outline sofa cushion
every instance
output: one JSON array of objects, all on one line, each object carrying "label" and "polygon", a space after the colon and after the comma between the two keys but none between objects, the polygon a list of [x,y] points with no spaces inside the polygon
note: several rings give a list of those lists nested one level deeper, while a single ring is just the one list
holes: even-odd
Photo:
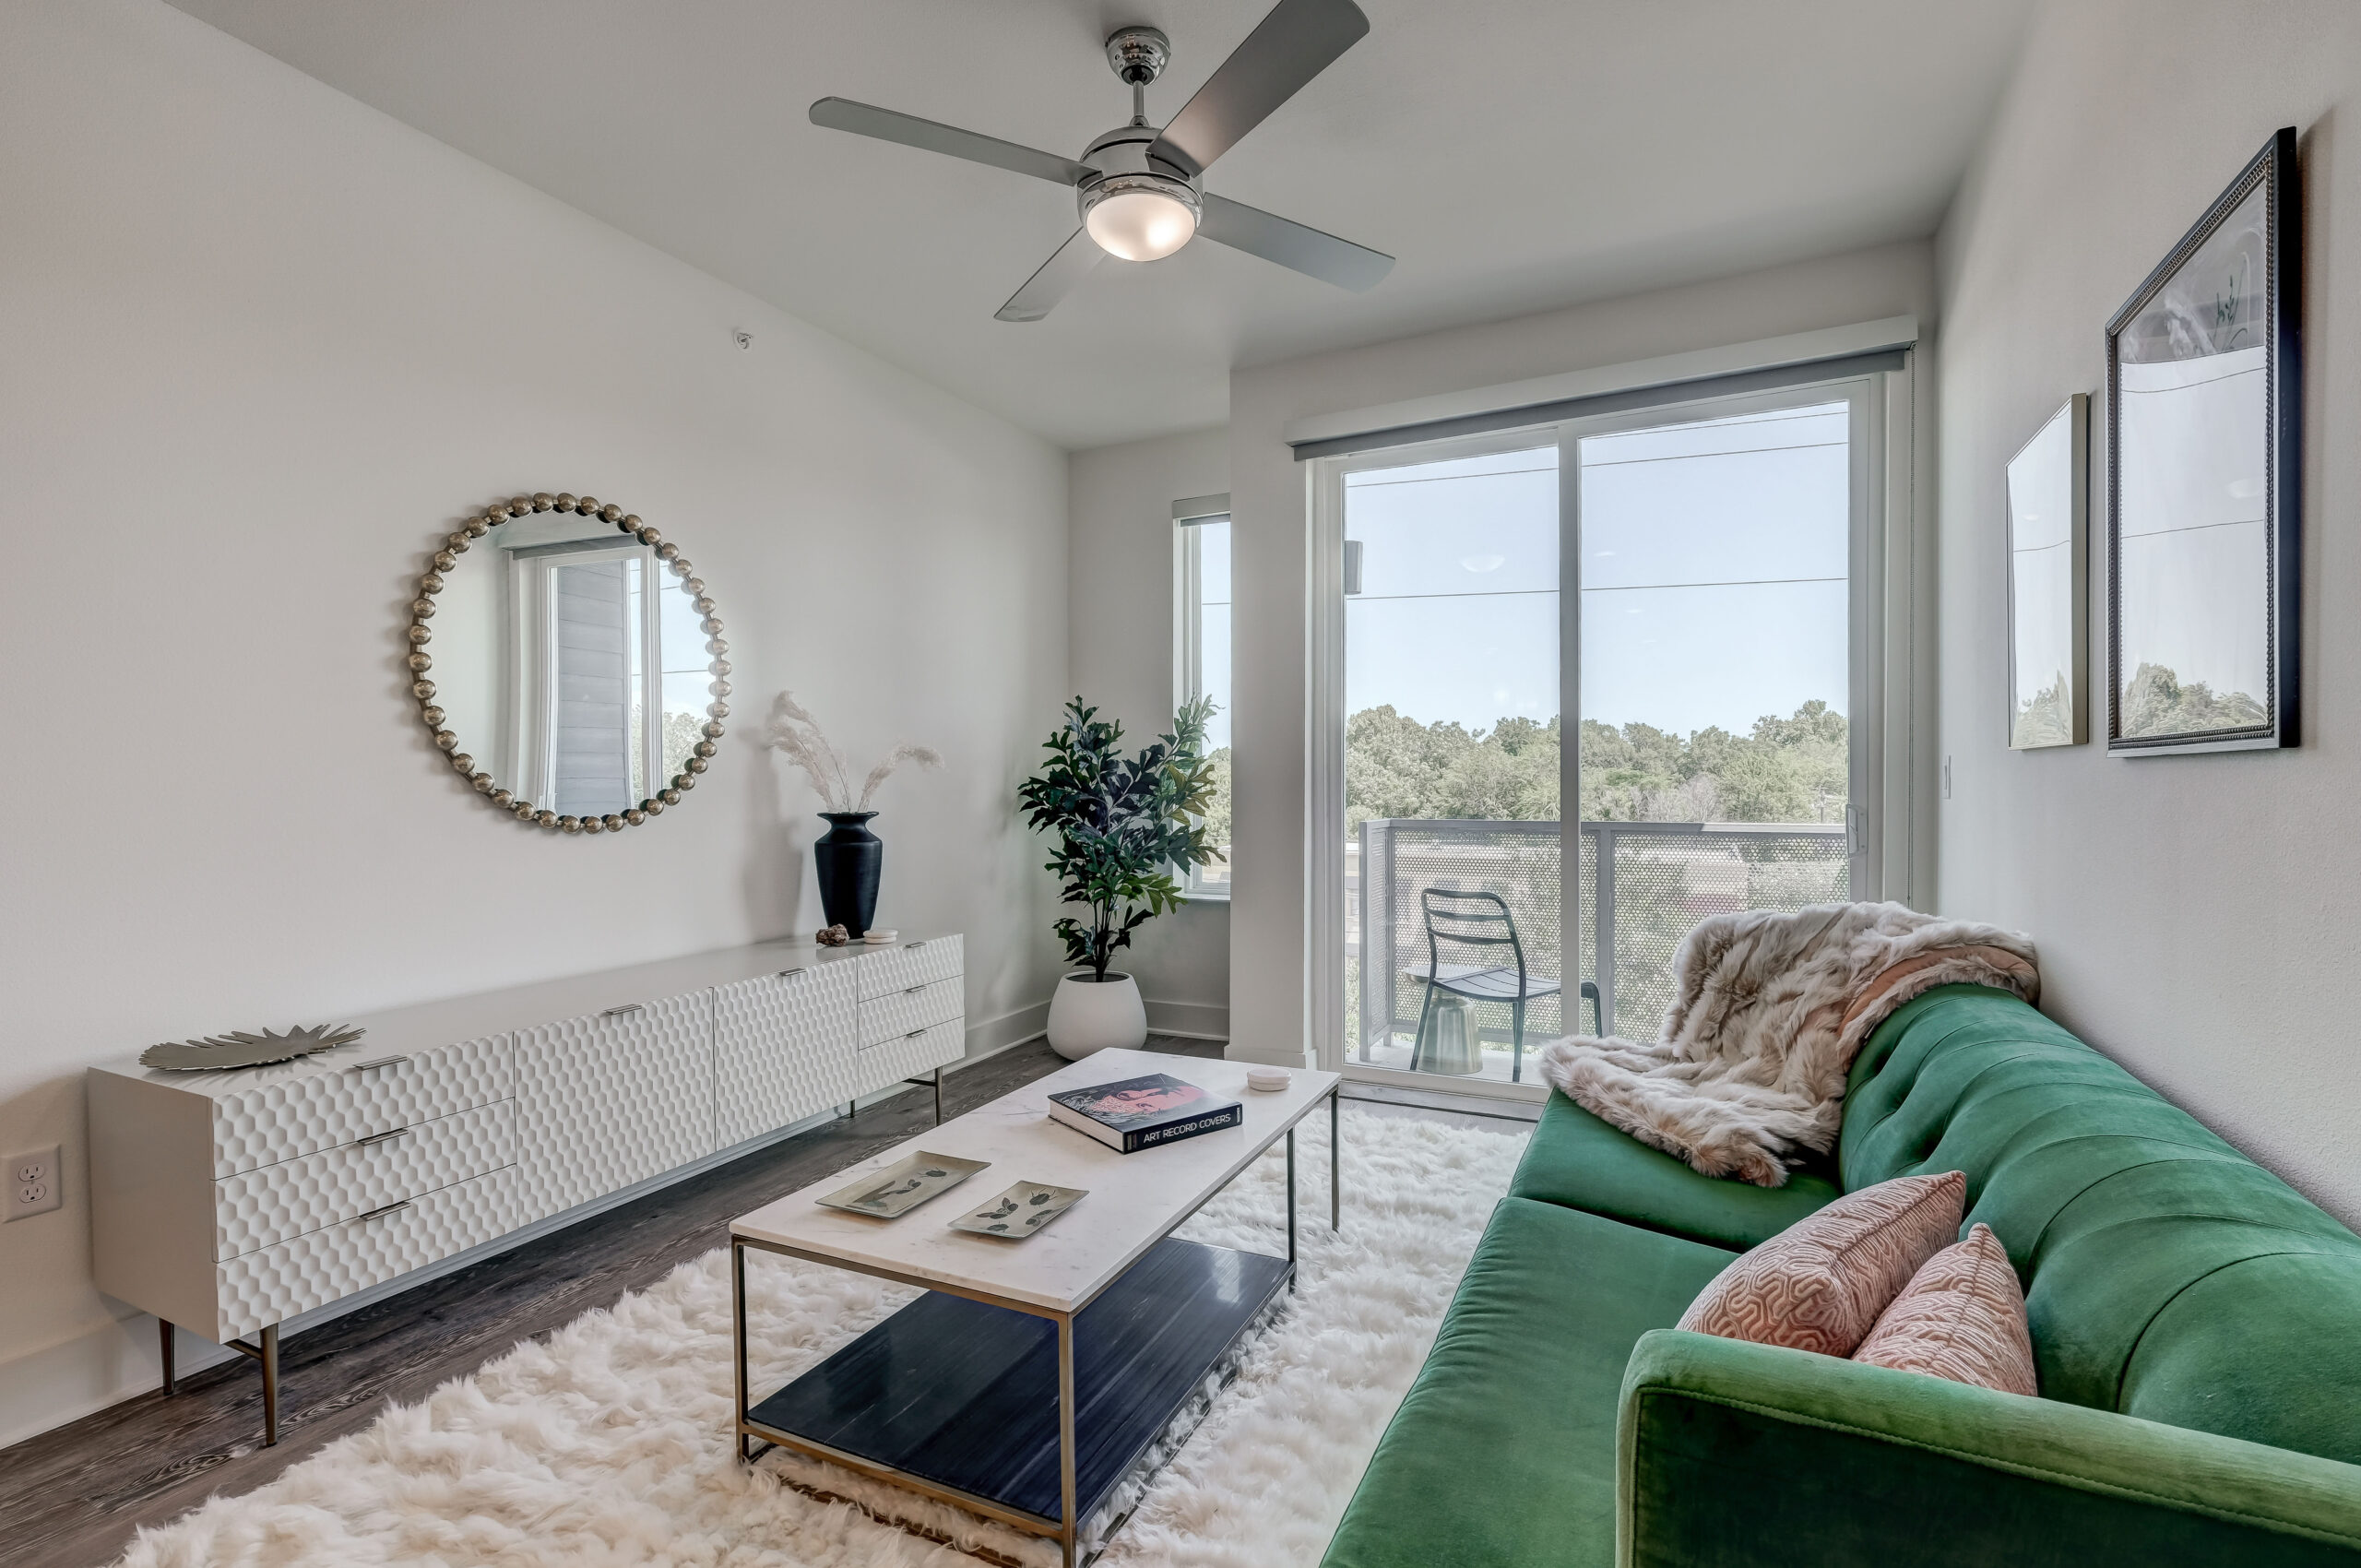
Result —
[{"label": "sofa cushion", "polygon": [[1673,1236],[1739,1251],[1759,1244],[1837,1197],[1839,1189],[1829,1174],[1797,1170],[1782,1188],[1762,1188],[1738,1180],[1704,1177],[1678,1158],[1642,1144],[1553,1089],[1511,1185],[1511,1194],[1590,1212]]},{"label": "sofa cushion", "polygon": [[1856,1360],[2029,1396],[2038,1393],[2022,1290],[2005,1253],[1988,1226],[1977,1222],[1965,1240],[1944,1248],[1927,1261],[1885,1311],[1851,1358]]},{"label": "sofa cushion", "polygon": [[1694,1296],[1732,1259],[1730,1253],[1546,1203],[1510,1195],[1498,1205],[1426,1361],[1380,1443],[1323,1562],[1325,1568],[1605,1568],[1614,1560],[1618,1393],[1631,1348],[1643,1332],[1674,1324]]},{"label": "sofa cushion", "polygon": [[1735,1261],[1692,1302],[1677,1325],[1682,1329],[1835,1356],[1850,1356],[1924,1263],[1952,1242],[1961,1223],[1964,1179],[1953,1171],[1898,1178],[1848,1194]]},{"label": "sofa cushion", "polygon": [[1839,1156],[1848,1187],[1918,1171],[1959,1169],[1967,1174],[1968,1220],[1990,1225],[2023,1281],[2043,1396],[2361,1464],[2361,1239],[2116,1064],[2013,996],[1986,988],[1947,985],[1905,1004],[1874,1031],[1852,1068]]}]

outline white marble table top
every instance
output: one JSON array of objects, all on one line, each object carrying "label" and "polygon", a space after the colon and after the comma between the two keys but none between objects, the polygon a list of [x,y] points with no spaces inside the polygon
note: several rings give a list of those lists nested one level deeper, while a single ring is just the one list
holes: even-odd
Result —
[{"label": "white marble table top", "polygon": [[[1247,1063],[1111,1049],[1097,1053],[732,1221],[733,1235],[1057,1312],[1077,1311],[1325,1099],[1340,1079],[1337,1074],[1293,1069],[1286,1090],[1258,1093],[1246,1087]],[[1047,1117],[1048,1094],[1165,1072],[1244,1107],[1244,1124],[1126,1156]],[[964,1183],[895,1219],[883,1220],[820,1206],[815,1200],[919,1150],[991,1162]],[[1085,1189],[1089,1194],[1036,1235],[1011,1241],[953,1230],[949,1224],[1019,1180]]]}]

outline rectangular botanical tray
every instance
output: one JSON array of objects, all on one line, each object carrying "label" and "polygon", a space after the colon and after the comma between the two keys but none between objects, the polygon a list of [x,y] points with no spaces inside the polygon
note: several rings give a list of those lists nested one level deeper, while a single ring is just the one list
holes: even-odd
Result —
[{"label": "rectangular botanical tray", "polygon": [[855,1182],[816,1200],[819,1204],[874,1218],[892,1218],[909,1211],[989,1166],[989,1162],[920,1151],[865,1176]]},{"label": "rectangular botanical tray", "polygon": [[950,1224],[952,1229],[1014,1240],[1034,1234],[1086,1195],[1086,1191],[1020,1181],[989,1202]]}]

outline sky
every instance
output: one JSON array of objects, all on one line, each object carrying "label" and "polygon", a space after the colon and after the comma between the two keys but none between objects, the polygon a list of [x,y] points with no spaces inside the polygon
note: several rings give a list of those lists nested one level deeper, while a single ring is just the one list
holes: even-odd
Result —
[{"label": "sky", "polygon": [[[1636,720],[1683,734],[1712,725],[1743,734],[1764,714],[1787,715],[1811,698],[1847,707],[1848,415],[1842,403],[1585,437],[1578,448],[1582,557],[1582,716],[1619,725]],[[1386,704],[1418,719],[1488,730],[1506,716],[1545,720],[1560,711],[1558,454],[1552,445],[1482,457],[1356,471],[1346,478],[1346,537],[1361,547],[1361,592],[1347,599],[1347,712]]]}]

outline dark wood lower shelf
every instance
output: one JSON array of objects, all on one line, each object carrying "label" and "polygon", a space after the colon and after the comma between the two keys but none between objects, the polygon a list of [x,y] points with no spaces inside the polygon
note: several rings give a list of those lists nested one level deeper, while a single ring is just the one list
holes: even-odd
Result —
[{"label": "dark wood lower shelf", "polygon": [[[1050,1320],[946,1294],[930,1292],[752,1408],[750,1421],[1054,1522],[1062,1517],[1055,1325]],[[1287,1282],[1293,1266],[1286,1259],[1167,1238],[1078,1315],[1074,1323],[1078,1515],[1086,1521]]]}]

